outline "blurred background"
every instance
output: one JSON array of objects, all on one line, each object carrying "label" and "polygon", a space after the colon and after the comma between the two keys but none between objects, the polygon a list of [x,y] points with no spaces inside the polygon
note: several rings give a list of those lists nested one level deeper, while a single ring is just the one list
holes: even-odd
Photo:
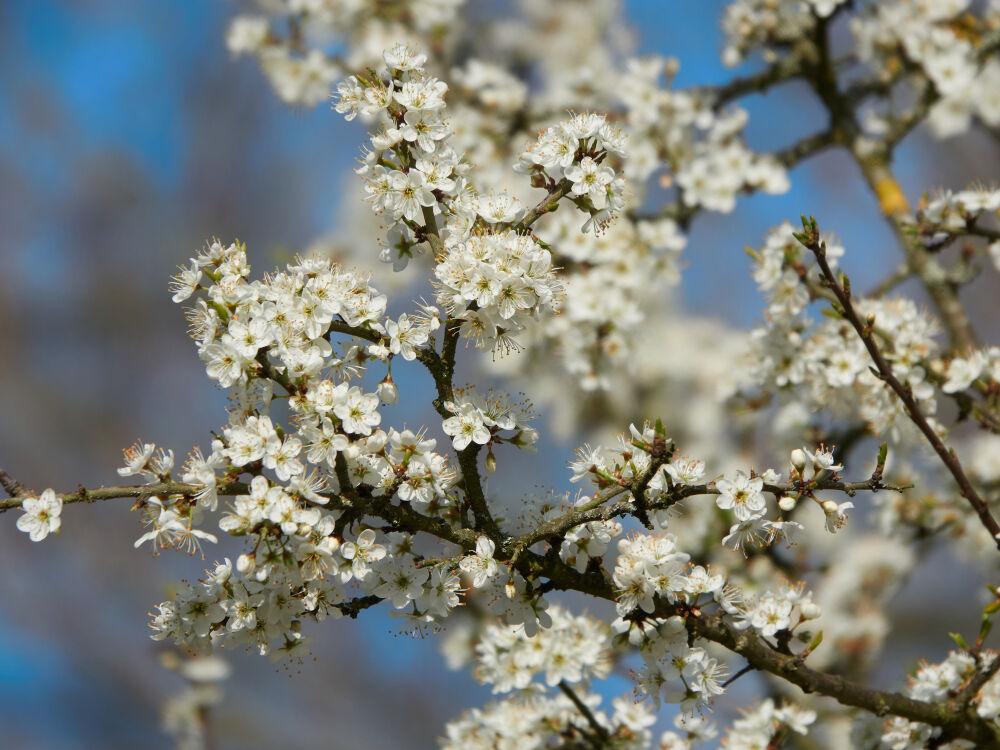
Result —
[{"label": "blurred background", "polygon": [[[166,293],[167,278],[209,237],[245,240],[258,272],[335,229],[342,192],[359,193],[349,169],[364,139],[364,126],[347,122],[323,105],[309,111],[281,105],[250,58],[233,61],[223,45],[224,27],[237,8],[225,0],[3,0],[0,9],[0,466],[33,490],[115,484],[122,450],[139,437],[176,450],[178,461],[225,421],[225,395],[211,385],[185,332],[183,314]],[[161,649],[144,628],[148,612],[180,577],[198,577],[205,565],[236,550],[221,543],[206,560],[132,550],[140,529],[125,500],[65,509],[63,534],[36,546],[14,528],[14,513],[0,522],[0,746],[7,748],[169,748],[173,742],[160,728],[160,705],[184,683],[159,665]],[[401,635],[394,620],[376,610],[359,619],[312,628],[316,661],[277,670],[268,660],[238,652],[226,656],[234,672],[211,722],[216,747],[393,747],[431,748],[446,720],[490,697],[465,671],[446,672],[435,640]],[[855,278],[873,281],[898,264],[897,248],[852,164],[835,152],[812,159],[793,172],[790,194],[742,199],[733,215],[699,215],[688,246],[682,295],[686,309],[748,328],[763,306],[747,273],[743,245],[757,246],[768,228],[805,212],[819,213],[823,227],[839,233],[849,251],[844,266]],[[719,64],[721,0],[630,0],[623,5],[639,51],[675,55],[682,61],[677,86],[723,81],[732,74]],[[997,143],[974,136],[935,145],[919,130],[906,141],[897,158],[898,173],[911,202],[932,186],[962,187],[998,161]],[[754,150],[776,149],[824,125],[822,113],[794,83],[744,102],[751,115],[747,137]],[[564,464],[575,446],[567,443],[531,459],[531,482],[564,486]],[[893,603],[895,622],[927,622],[919,590],[905,589]],[[973,296],[973,315],[989,314],[991,296]],[[629,685],[617,677],[607,690],[622,694]],[[949,644],[936,643],[927,656],[942,655]],[[962,619],[936,628],[970,629]]]}]

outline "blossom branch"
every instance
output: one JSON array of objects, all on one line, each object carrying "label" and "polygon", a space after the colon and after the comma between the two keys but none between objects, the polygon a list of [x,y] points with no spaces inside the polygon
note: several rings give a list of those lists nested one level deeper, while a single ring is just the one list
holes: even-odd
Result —
[{"label": "blossom branch", "polygon": [[[970,740],[983,748],[1000,748],[1000,733],[973,712],[954,701],[933,703],[914,699],[893,691],[881,691],[837,675],[819,671],[806,666],[802,655],[780,653],[751,629],[737,630],[721,616],[704,614],[697,610],[673,604],[657,597],[654,615],[659,618],[683,617],[691,634],[714,642],[741,656],[756,670],[767,672],[795,685],[807,693],[816,693],[833,698],[843,705],[861,708],[878,716],[893,715],[942,728],[949,736]],[[611,601],[617,598],[610,582],[601,575],[590,573],[581,574],[557,559],[535,555],[529,552],[522,557],[520,565],[525,570],[549,577],[559,589],[578,591]]]},{"label": "blossom branch", "polygon": [[[204,489],[205,486],[178,482],[161,482],[156,484],[136,486],[108,486],[89,489],[81,487],[75,492],[54,495],[65,504],[84,503],[123,498],[132,498],[143,500],[156,496],[180,496],[191,498]],[[239,482],[230,482],[216,486],[217,491],[220,495],[229,496],[246,495],[249,491],[249,485]],[[21,507],[22,498],[14,497],[9,499],[0,500],[0,513]]]},{"label": "blossom branch", "polygon": [[797,239],[814,254],[828,286],[833,292],[839,304],[838,312],[852,325],[864,344],[876,366],[880,377],[902,401],[911,420],[923,434],[959,485],[960,493],[970,504],[1000,550],[1000,527],[987,505],[972,485],[954,451],[946,447],[926,418],[913,395],[912,388],[900,382],[883,355],[873,334],[874,318],[869,318],[869,323],[863,323],[855,310],[848,287],[837,280],[826,258],[825,244],[821,240],[815,219],[803,217],[804,231],[796,235]]},{"label": "blossom branch", "polygon": [[[588,522],[605,521],[629,515],[638,515],[635,499],[626,499],[611,505],[604,505],[607,501],[633,489],[631,484],[611,489],[587,504],[541,524],[531,532],[508,542],[508,550],[526,549],[543,540],[561,536],[576,527]],[[863,491],[877,492],[883,490],[901,492],[910,487],[886,485],[878,477],[856,482],[845,482],[828,477],[821,477],[805,482],[789,482],[777,484],[764,483],[763,490],[776,496],[807,494],[817,491],[840,491],[852,497]],[[707,495],[720,495],[721,491],[712,483],[692,485],[678,485],[654,499],[645,499],[646,510],[665,510],[686,498]]]}]

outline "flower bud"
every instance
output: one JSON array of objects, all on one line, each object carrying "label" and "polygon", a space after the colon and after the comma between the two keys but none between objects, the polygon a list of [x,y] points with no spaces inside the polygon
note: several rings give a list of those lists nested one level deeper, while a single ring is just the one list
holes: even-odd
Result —
[{"label": "flower bud", "polygon": [[803,620],[809,620],[818,618],[821,613],[821,609],[819,605],[810,600],[802,603],[800,607],[801,615]]},{"label": "flower bud", "polygon": [[792,464],[799,473],[803,471],[808,459],[805,452],[801,449],[795,448],[797,449],[792,450],[790,458]]},{"label": "flower bud", "polygon": [[390,375],[387,375],[385,379],[378,384],[377,393],[383,404],[396,404],[398,401],[398,390]]},{"label": "flower bud", "polygon": [[486,469],[489,474],[495,473],[497,466],[497,462],[493,453],[491,451],[487,456],[485,460],[485,465]]},{"label": "flower bud", "polygon": [[505,586],[505,593],[508,599],[513,599],[516,595],[516,586],[512,580],[507,582]]},{"label": "flower bud", "polygon": [[838,512],[839,507],[836,501],[832,500],[827,500],[822,503],[823,510],[827,514],[833,514]]},{"label": "flower bud", "polygon": [[791,496],[784,496],[779,499],[778,504],[780,508],[784,511],[789,512],[793,510],[796,506],[796,499]]},{"label": "flower bud", "polygon": [[238,557],[236,566],[238,571],[243,575],[248,575],[255,567],[255,561],[253,556],[245,553]]}]

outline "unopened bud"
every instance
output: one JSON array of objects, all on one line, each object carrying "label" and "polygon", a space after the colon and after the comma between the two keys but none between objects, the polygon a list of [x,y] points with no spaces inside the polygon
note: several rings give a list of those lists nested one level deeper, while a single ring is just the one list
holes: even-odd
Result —
[{"label": "unopened bud", "polygon": [[808,459],[805,452],[801,449],[795,448],[797,449],[792,450],[790,458],[792,464],[801,474],[806,464]]},{"label": "unopened bud", "polygon": [[796,506],[796,498],[789,496],[784,496],[779,499],[778,504],[780,508],[784,511],[789,512],[793,510]]},{"label": "unopened bud", "polygon": [[837,513],[839,509],[838,504],[833,500],[827,500],[822,503],[822,507],[825,513],[830,514]]},{"label": "unopened bud", "polygon": [[508,599],[513,599],[516,595],[516,589],[515,585],[512,581],[508,581],[505,587],[505,593]]},{"label": "unopened bud", "polygon": [[398,390],[390,375],[387,375],[385,379],[379,383],[377,390],[377,394],[383,404],[394,404],[398,402],[399,395]]},{"label": "unopened bud", "polygon": [[238,571],[245,576],[255,569],[255,561],[253,556],[245,553],[238,557],[236,565]]},{"label": "unopened bud", "polygon": [[811,620],[819,617],[821,613],[821,608],[815,602],[807,601],[802,603],[800,608],[801,614],[803,620]]},{"label": "unopened bud", "polygon": [[491,451],[487,456],[485,460],[485,466],[488,473],[491,474],[495,472],[497,467],[497,462],[494,455]]}]

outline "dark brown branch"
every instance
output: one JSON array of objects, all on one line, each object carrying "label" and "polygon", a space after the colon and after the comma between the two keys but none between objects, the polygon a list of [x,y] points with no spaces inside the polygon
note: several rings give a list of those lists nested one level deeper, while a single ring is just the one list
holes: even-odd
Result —
[{"label": "dark brown branch", "polygon": [[385,600],[380,597],[373,595],[358,597],[342,603],[333,605],[345,615],[353,619],[357,618],[361,611],[376,605]]}]

